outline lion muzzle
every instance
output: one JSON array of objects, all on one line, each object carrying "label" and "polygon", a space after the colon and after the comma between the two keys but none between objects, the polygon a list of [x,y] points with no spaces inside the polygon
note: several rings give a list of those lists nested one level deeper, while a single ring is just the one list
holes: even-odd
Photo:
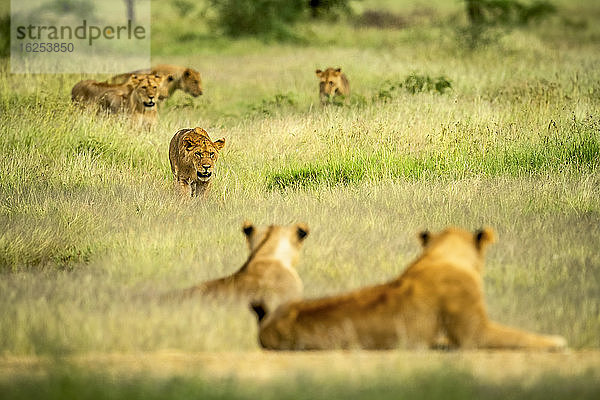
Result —
[{"label": "lion muzzle", "polygon": [[149,97],[149,99],[146,103],[146,101],[143,102],[143,105],[147,108],[153,108],[156,104],[153,97]]},{"label": "lion muzzle", "polygon": [[202,181],[206,181],[209,180],[212,174],[211,170],[210,172],[211,165],[202,165],[203,170],[199,171],[197,171],[197,175],[198,179]]}]

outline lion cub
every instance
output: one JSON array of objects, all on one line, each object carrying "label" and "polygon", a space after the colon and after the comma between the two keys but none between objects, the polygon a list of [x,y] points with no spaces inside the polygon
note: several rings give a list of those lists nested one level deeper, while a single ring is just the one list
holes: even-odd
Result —
[{"label": "lion cub", "polygon": [[246,237],[250,255],[246,261],[239,270],[231,275],[204,283],[187,289],[179,297],[190,297],[197,294],[216,299],[242,301],[246,304],[250,302],[258,302],[274,308],[283,302],[300,299],[303,291],[302,281],[295,269],[302,245],[309,232],[307,225],[302,223],[284,226],[274,225],[258,227],[247,221],[242,225],[242,230]]},{"label": "lion cub", "polygon": [[349,82],[345,74],[341,72],[341,68],[337,68],[335,69],[330,67],[323,71],[319,69],[315,71],[319,81],[319,88],[320,100],[322,104],[326,104],[331,99],[333,99],[339,96],[343,96],[347,102],[350,91]]},{"label": "lion cub", "polygon": [[173,137],[170,143],[169,156],[172,173],[183,194],[188,194],[192,197],[205,194],[210,185],[215,163],[217,161],[219,152],[225,145],[225,139],[220,139],[213,142],[206,131],[199,127],[192,129],[183,129],[178,131]]},{"label": "lion cub", "polygon": [[262,304],[252,305],[260,320],[259,340],[262,346],[269,349],[288,350],[330,349],[341,348],[388,349],[398,347],[418,348],[435,346],[439,334],[445,334],[452,346],[463,348],[503,348],[558,349],[566,346],[565,338],[558,336],[544,336],[501,325],[489,320],[485,307],[481,274],[483,269],[485,248],[495,239],[490,228],[471,233],[455,228],[449,228],[437,234],[423,232],[420,236],[424,248],[422,255],[407,268],[398,278],[386,283],[327,298],[301,301],[284,304],[265,316],[266,311]]}]

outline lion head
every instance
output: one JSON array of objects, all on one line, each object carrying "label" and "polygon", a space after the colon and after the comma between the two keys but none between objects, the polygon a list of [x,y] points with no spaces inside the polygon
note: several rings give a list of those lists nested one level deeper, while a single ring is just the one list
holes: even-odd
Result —
[{"label": "lion head", "polygon": [[137,109],[146,111],[151,110],[155,110],[164,77],[157,75],[133,75],[129,80],[130,84],[133,88],[130,98],[132,100],[133,106]]},{"label": "lion head", "polygon": [[251,257],[260,251],[263,254],[270,254],[269,258],[277,259],[285,265],[290,267],[296,264],[298,260],[300,250],[305,239],[309,233],[309,227],[304,223],[300,223],[288,225],[279,225],[257,226],[246,220],[242,226],[242,230],[246,238]]},{"label": "lion head", "polygon": [[487,246],[495,241],[494,231],[490,228],[483,228],[473,233],[461,229],[450,227],[438,233],[432,233],[428,231],[424,231],[419,234],[419,238],[424,249],[424,254],[436,254],[442,256],[452,255],[456,257],[472,260],[478,271],[481,272],[483,265],[483,260]]},{"label": "lion head", "polygon": [[341,68],[328,68],[323,71],[319,69],[315,71],[319,81],[319,87],[321,99],[332,97],[336,95],[347,95],[347,81],[341,71]]},{"label": "lion head", "polygon": [[[291,225],[279,225],[257,226],[248,221],[243,221],[242,230],[245,235],[250,252],[254,251],[268,241],[274,241],[281,251],[299,250],[303,241],[309,233],[309,227],[304,223],[299,223]],[[290,245],[282,245],[282,241]]]},{"label": "lion head", "polygon": [[208,134],[204,129],[198,127],[188,133],[183,137],[182,141],[185,151],[187,157],[194,167],[198,180],[204,182],[208,182],[212,176],[212,172],[220,151],[225,145],[225,139],[220,139],[213,142],[210,138]]},{"label": "lion head", "polygon": [[190,94],[195,97],[203,94],[201,77],[199,72],[195,70],[190,68],[186,68],[182,75],[181,80],[181,88],[186,92]]}]

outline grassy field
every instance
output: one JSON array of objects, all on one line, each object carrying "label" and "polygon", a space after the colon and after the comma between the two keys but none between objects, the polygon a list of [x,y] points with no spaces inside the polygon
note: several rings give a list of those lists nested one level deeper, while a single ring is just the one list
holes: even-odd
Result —
[{"label": "grassy field", "polygon": [[[298,266],[307,297],[321,296],[387,280],[398,275],[420,250],[415,235],[422,229],[438,230],[453,224],[473,230],[487,224],[498,232],[498,241],[488,254],[484,281],[490,316],[496,320],[540,332],[565,335],[572,349],[597,349],[600,345],[600,45],[600,6],[594,1],[556,1],[558,12],[543,22],[505,32],[493,44],[471,51],[462,46],[456,27],[465,24],[460,3],[433,1],[417,7],[410,1],[365,1],[357,4],[362,9],[384,7],[403,16],[426,15],[401,29],[356,28],[351,22],[301,22],[299,42],[266,43],[256,39],[230,40],[192,23],[197,16],[181,17],[170,2],[153,3],[153,61],[195,66],[203,75],[205,95],[193,99],[179,92],[161,108],[159,124],[150,131],[136,131],[125,120],[84,114],[70,104],[70,89],[82,75],[10,75],[8,59],[0,59],[0,292],[0,365],[13,357],[75,357],[92,353],[140,354],[168,349],[185,353],[226,351],[242,354],[258,351],[255,320],[249,309],[194,301],[181,304],[160,304],[154,295],[234,271],[245,261],[246,249],[240,226],[245,218],[259,224],[306,222],[311,229]],[[439,382],[441,388],[454,387],[453,397],[480,396],[503,398],[522,384],[518,377],[501,387],[492,381],[480,381],[469,368],[450,371],[436,364],[421,374],[403,374],[411,384],[374,378],[350,389],[338,375],[318,397],[302,393],[302,385],[322,380],[289,366],[292,385],[283,377],[247,389],[234,378],[215,389],[205,389],[210,379],[164,374],[155,383],[142,375],[120,380],[90,367],[73,375],[71,365],[49,364],[41,376],[24,366],[18,378],[1,380],[0,391],[5,398],[27,398],[41,389],[44,398],[66,398],[64,390],[86,394],[85,398],[130,398],[134,387],[153,398],[186,398],[188,393],[214,398],[251,398],[264,389],[277,394],[285,387],[291,398],[325,398],[327,393],[346,393],[348,398],[420,393],[434,399],[449,392],[429,393],[429,381]],[[168,141],[179,128],[204,126],[214,138],[227,138],[210,195],[205,199],[183,199],[174,192],[168,161]],[[600,389],[594,375],[600,367],[597,357],[591,360],[590,372],[579,371],[568,377],[543,376],[520,393],[524,399],[551,393],[593,398]],[[353,94],[349,105],[320,107],[315,68],[340,65],[349,77]],[[406,77],[448,78],[452,88],[444,93],[406,90]]]},{"label": "grassy field", "polygon": [[439,352],[314,352],[298,353],[252,352],[187,353],[168,351],[139,354],[98,354],[70,357],[68,361],[52,359],[9,359],[0,365],[0,397],[13,400],[34,398],[57,399],[187,399],[191,398],[214,399],[327,399],[400,398],[455,399],[470,398],[513,399],[597,398],[599,391],[597,366],[600,361],[600,353],[587,351],[557,354],[486,351],[445,353]]}]

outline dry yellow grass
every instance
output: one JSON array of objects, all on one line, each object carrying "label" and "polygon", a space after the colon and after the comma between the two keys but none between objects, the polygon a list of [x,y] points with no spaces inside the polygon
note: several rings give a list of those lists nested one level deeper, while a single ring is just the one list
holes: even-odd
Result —
[{"label": "dry yellow grass", "polygon": [[[550,375],[565,377],[582,375],[591,370],[594,377],[600,378],[600,350],[569,351],[553,353],[510,351],[463,351],[459,352],[403,351],[385,351],[381,352],[359,351],[297,352],[266,352],[262,351],[238,352],[227,351],[190,353],[173,350],[164,350],[159,352],[125,353],[89,353],[66,357],[60,360],[81,369],[102,372],[114,377],[144,375],[164,378],[177,376],[200,377],[217,380],[230,378],[240,382],[262,382],[292,380],[296,377],[302,376],[325,380],[342,378],[350,382],[386,377],[398,380],[417,372],[436,371],[449,368],[470,373],[478,379],[495,382],[516,382],[526,385]],[[4,379],[12,379],[22,376],[47,374],[57,360],[50,358],[5,356],[0,359],[0,376]]]}]

